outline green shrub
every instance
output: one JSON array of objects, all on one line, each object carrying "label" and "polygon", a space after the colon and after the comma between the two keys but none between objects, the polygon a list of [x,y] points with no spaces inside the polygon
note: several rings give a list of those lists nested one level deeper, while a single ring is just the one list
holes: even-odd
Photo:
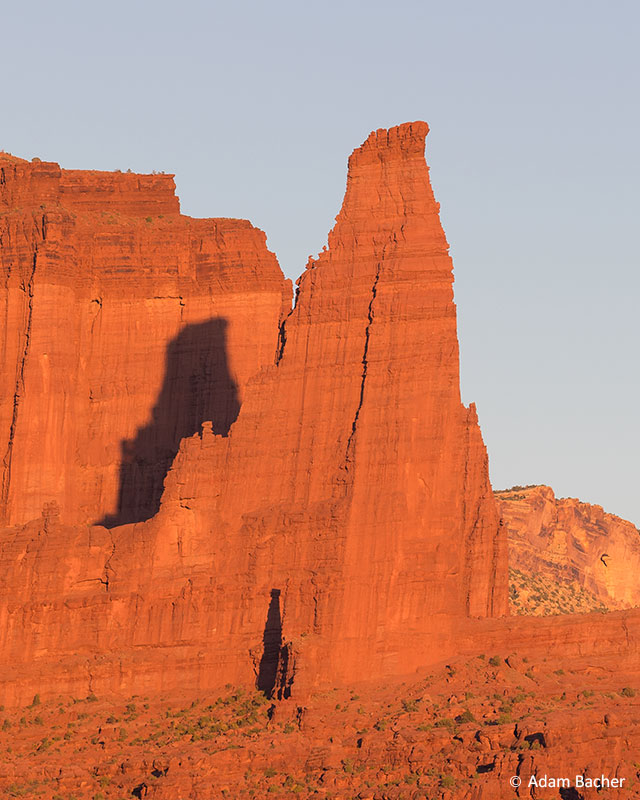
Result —
[{"label": "green shrub", "polygon": [[500,665],[502,661],[500,657],[498,656],[492,656],[489,660],[489,664],[492,666],[500,666]]}]

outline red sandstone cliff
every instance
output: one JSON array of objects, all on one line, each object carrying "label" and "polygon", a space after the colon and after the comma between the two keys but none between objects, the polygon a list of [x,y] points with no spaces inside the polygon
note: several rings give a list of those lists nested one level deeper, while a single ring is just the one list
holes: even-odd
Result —
[{"label": "red sandstone cliff", "polygon": [[[350,158],[346,195],[327,248],[300,278],[296,307],[284,323],[278,364],[259,373],[249,384],[241,413],[228,439],[200,437],[185,441],[168,479],[158,526],[174,525],[183,542],[200,530],[223,551],[240,555],[218,572],[244,575],[247,622],[259,626],[271,586],[281,591],[284,638],[307,636],[302,649],[316,648],[328,673],[346,680],[359,673],[365,657],[373,674],[408,672],[451,636],[452,621],[467,615],[489,616],[506,612],[506,554],[490,489],[486,455],[473,407],[467,410],[460,401],[458,348],[451,261],[424,159],[425,123],[374,132]],[[185,525],[184,508],[189,506],[189,525]]]},{"label": "red sandstone cliff", "polygon": [[533,486],[495,493],[509,541],[509,566],[527,575],[543,576],[551,584],[560,581],[577,583],[609,608],[614,609],[640,606],[640,533],[633,524],[603,510],[600,506],[587,504],[572,498],[556,498],[552,489],[546,486]]},{"label": "red sandstone cliff", "polygon": [[[461,404],[452,267],[424,159],[425,123],[415,123],[373,133],[350,159],[346,196],[326,249],[299,280],[296,306],[280,328],[276,364],[263,357],[269,330],[275,334],[283,295],[281,275],[262,247],[264,239],[245,223],[197,222],[171,215],[148,223],[132,201],[129,175],[121,188],[105,187],[107,219],[103,221],[78,172],[61,181],[55,165],[21,166],[31,187],[40,168],[47,173],[46,203],[58,192],[71,209],[45,213],[46,227],[32,209],[27,242],[7,256],[11,265],[21,252],[27,273],[36,250],[36,275],[50,276],[43,289],[15,278],[22,317],[14,312],[11,330],[37,310],[39,293],[62,299],[42,304],[39,348],[33,322],[16,345],[12,362],[28,349],[25,375],[18,371],[18,419],[38,426],[67,441],[60,417],[41,416],[24,391],[28,369],[43,371],[33,354],[49,354],[52,325],[44,321],[78,294],[91,311],[91,297],[101,298],[94,311],[94,328],[104,325],[106,286],[118,297],[106,340],[142,314],[140,345],[128,347],[125,360],[139,380],[152,371],[144,354],[162,308],[177,308],[200,266],[216,291],[255,313],[259,341],[246,343],[256,374],[245,383],[240,413],[225,438],[213,423],[184,441],[167,479],[160,512],[147,523],[112,529],[67,526],[75,517],[72,497],[63,494],[62,516],[49,509],[44,519],[3,532],[0,638],[12,694],[20,696],[37,680],[63,690],[84,681],[119,692],[136,681],[148,686],[215,686],[232,681],[285,691],[293,675],[298,685],[402,675],[455,650],[456,629],[467,617],[502,615],[507,607],[506,540],[501,533],[475,410]],[[103,405],[124,368],[100,338],[94,364],[105,368],[98,382],[103,427],[121,424],[121,404],[145,417],[131,377],[115,405]],[[243,261],[237,254],[246,235],[252,238],[256,284],[248,300],[245,283],[219,266]],[[63,342],[82,369],[46,385],[71,402],[89,349],[68,335]],[[205,301],[193,302],[200,314],[234,317],[208,284]],[[87,489],[99,483],[88,464],[77,479],[77,503],[86,519]],[[84,293],[81,265],[66,282],[67,263],[93,265]],[[214,256],[204,257],[202,227],[214,231]],[[111,245],[124,264],[111,276],[105,255]],[[14,461],[6,504],[13,509],[18,488]],[[123,300],[122,268],[137,278]],[[30,517],[42,491],[24,495]],[[237,341],[229,335],[228,357],[238,364]],[[99,454],[105,450],[99,427],[90,438]],[[13,432],[10,446],[21,455],[23,442]],[[117,436],[130,440],[134,431],[120,428]],[[61,257],[75,246],[84,256]],[[186,250],[174,243],[180,230]],[[27,447],[23,463],[36,456]],[[73,452],[84,452],[76,437]]]},{"label": "red sandstone cliff", "polygon": [[9,525],[39,518],[44,502],[57,501],[65,522],[129,522],[149,518],[158,508],[163,479],[183,437],[198,431],[203,420],[212,420],[215,432],[225,434],[237,414],[247,378],[275,356],[279,320],[290,293],[274,255],[266,249],[264,234],[242,219],[197,220],[180,215],[172,176],[61,170],[57,164],[22,160],[0,153],[0,520]]}]

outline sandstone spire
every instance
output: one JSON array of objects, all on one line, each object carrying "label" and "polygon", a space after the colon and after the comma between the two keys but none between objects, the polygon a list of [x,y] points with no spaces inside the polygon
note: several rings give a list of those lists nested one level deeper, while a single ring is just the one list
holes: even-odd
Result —
[{"label": "sandstone spire", "polygon": [[[412,123],[372,134],[351,157],[345,199],[326,249],[299,278],[296,306],[281,324],[271,323],[280,344],[242,386],[240,411],[224,431],[205,418],[200,433],[184,439],[167,479],[159,513],[147,522],[112,529],[64,528],[64,520],[52,522],[42,537],[42,519],[4,536],[3,574],[8,604],[0,612],[4,650],[14,665],[28,664],[35,647],[46,654],[39,663],[39,673],[64,674],[65,687],[85,679],[86,670],[77,666],[80,651],[101,663],[92,680],[114,688],[110,659],[116,652],[120,665],[117,691],[140,680],[164,686],[210,687],[226,683],[265,684],[274,696],[317,684],[402,676],[457,651],[460,627],[471,617],[499,616],[507,611],[506,548],[488,478],[487,457],[474,409],[461,405],[452,265],[424,159],[425,123]],[[220,271],[216,284],[223,293],[236,274]],[[254,308],[248,290],[239,288],[238,308]],[[254,270],[260,285],[269,266],[258,259]],[[216,242],[237,235],[220,229]],[[263,320],[263,305],[254,314]]]},{"label": "sandstone spire", "polygon": [[425,123],[412,123],[372,134],[351,157],[345,199],[326,249],[300,278],[296,306],[283,325],[279,362],[250,381],[242,410],[227,439],[186,441],[167,481],[163,514],[178,521],[185,502],[226,553],[238,553],[232,572],[246,575],[245,597],[257,626],[272,586],[282,590],[284,637],[307,636],[306,649],[316,647],[325,668],[347,679],[354,678],[364,658],[376,672],[402,672],[446,641],[457,618],[506,613],[506,550],[490,488],[486,455],[474,410],[461,405],[452,266],[424,160]]}]

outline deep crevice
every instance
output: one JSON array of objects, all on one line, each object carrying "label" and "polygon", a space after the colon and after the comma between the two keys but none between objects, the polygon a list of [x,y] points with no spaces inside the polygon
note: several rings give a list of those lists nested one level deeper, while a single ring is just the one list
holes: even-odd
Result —
[{"label": "deep crevice", "polygon": [[351,432],[347,441],[346,454],[346,461],[350,461],[350,455],[360,413],[363,405],[364,395],[368,366],[368,354],[370,338],[370,331],[374,316],[373,306],[377,292],[377,287],[381,270],[381,261],[377,266],[368,307],[368,319],[365,331],[365,341],[362,359],[362,371],[359,400],[352,423]]},{"label": "deep crevice", "polygon": [[24,389],[24,378],[26,361],[29,353],[33,313],[34,281],[37,263],[38,249],[37,243],[34,248],[31,273],[27,284],[24,289],[28,296],[27,305],[27,316],[25,330],[25,339],[19,366],[17,370],[13,401],[12,417],[6,451],[3,460],[2,492],[1,496],[2,506],[2,514],[6,513],[10,486],[13,446],[17,424],[21,393]]},{"label": "deep crevice", "polygon": [[275,364],[279,364],[283,356],[286,343],[286,318],[281,321],[279,328],[278,343]]}]

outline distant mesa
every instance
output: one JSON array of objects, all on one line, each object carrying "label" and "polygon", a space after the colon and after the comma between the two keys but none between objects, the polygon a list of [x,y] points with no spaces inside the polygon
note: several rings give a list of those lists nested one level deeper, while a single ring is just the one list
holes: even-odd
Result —
[{"label": "distant mesa", "polygon": [[509,541],[509,563],[511,570],[511,601],[515,611],[535,614],[615,610],[640,606],[640,533],[633,524],[603,510],[600,506],[587,504],[571,498],[557,499],[551,487],[543,486],[516,486],[495,494]]}]

